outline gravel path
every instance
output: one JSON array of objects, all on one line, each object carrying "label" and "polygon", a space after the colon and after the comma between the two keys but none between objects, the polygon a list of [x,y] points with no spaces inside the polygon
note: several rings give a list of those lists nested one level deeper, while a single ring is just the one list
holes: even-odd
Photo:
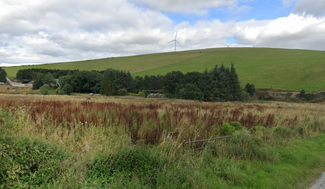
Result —
[{"label": "gravel path", "polygon": [[325,189],[325,172],[323,172],[323,174],[319,179],[315,181],[315,184],[311,187],[309,188],[312,189]]},{"label": "gravel path", "polygon": [[24,84],[18,83],[11,81],[8,77],[6,78],[10,85],[14,87],[32,87],[32,84]]}]

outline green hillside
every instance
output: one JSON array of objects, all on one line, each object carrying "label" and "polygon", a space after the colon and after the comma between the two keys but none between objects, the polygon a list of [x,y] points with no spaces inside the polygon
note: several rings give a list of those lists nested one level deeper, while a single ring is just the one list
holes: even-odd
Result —
[{"label": "green hillside", "polygon": [[232,62],[234,63],[242,85],[248,83],[254,83],[257,88],[265,88],[299,90],[304,89],[308,91],[319,90],[325,90],[325,51],[298,50],[282,49],[260,48],[214,48],[216,49],[193,50],[189,51],[164,53],[104,59],[73,62],[28,66],[10,67],[4,68],[10,77],[14,77],[18,69],[32,68],[65,69],[94,70],[103,70],[110,68],[128,70],[135,76],[154,75],[161,74],[163,75],[169,72],[178,70],[183,72],[198,71],[202,72],[205,68],[210,69],[217,65],[223,64],[228,65]]}]

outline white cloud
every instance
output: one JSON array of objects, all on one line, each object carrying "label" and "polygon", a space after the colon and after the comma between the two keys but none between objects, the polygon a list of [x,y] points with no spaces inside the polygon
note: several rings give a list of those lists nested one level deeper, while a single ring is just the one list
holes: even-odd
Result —
[{"label": "white cloud", "polygon": [[293,13],[298,14],[302,14],[311,15],[317,17],[321,17],[325,16],[325,0],[299,0],[296,5],[294,10]]},{"label": "white cloud", "polygon": [[325,43],[324,45],[325,37],[322,35],[325,31],[325,18],[318,18],[310,16],[305,16],[292,14],[287,17],[279,18],[274,20],[262,21],[251,20],[238,23],[237,25],[235,37],[238,42],[242,44],[249,44],[258,47],[269,47],[286,48],[309,49],[317,49],[315,50],[324,49],[325,51]]},{"label": "white cloud", "polygon": [[[174,48],[173,44],[167,42],[173,39],[177,29],[178,33],[178,41],[183,45],[178,47],[179,50],[219,47],[223,46],[222,43],[227,43],[226,38],[236,37],[237,43],[233,46],[256,46],[290,48],[325,49],[324,37],[325,27],[325,18],[320,16],[319,11],[306,7],[306,11],[300,14],[298,10],[306,0],[300,0],[296,5],[297,13],[279,19],[261,21],[251,20],[239,22],[232,21],[221,22],[217,19],[210,21],[202,20],[192,24],[185,22],[177,24],[165,15],[154,9],[144,9],[126,0],[95,0],[91,1],[85,0],[74,1],[70,0],[35,0],[31,1],[19,0],[0,0],[0,63],[24,64],[35,63],[43,63],[76,60],[90,59],[148,53],[172,51]],[[214,1],[210,0],[200,1],[186,1],[178,0],[171,10],[192,13],[196,11],[203,12],[211,8],[216,8],[227,5],[229,10],[240,12],[246,11],[250,8],[244,5],[240,7],[236,0],[224,1]],[[157,6],[156,9],[163,9],[173,1],[165,0],[152,2],[152,6]],[[150,1],[140,0],[135,0],[141,3],[147,3]]]}]

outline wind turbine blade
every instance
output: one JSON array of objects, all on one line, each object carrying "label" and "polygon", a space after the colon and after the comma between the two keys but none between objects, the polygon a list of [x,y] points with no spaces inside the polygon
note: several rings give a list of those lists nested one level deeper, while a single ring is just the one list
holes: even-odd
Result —
[{"label": "wind turbine blade", "polygon": [[177,40],[176,41],[180,46],[182,46]]},{"label": "wind turbine blade", "polygon": [[234,43],[232,42],[229,44],[229,46]]},{"label": "wind turbine blade", "polygon": [[176,40],[178,32],[177,30],[175,37],[175,41]]},{"label": "wind turbine blade", "polygon": [[223,45],[228,46],[227,44],[223,43],[222,42]]},{"label": "wind turbine blade", "polygon": [[173,42],[176,40],[171,40],[173,41],[169,41],[168,43]]}]

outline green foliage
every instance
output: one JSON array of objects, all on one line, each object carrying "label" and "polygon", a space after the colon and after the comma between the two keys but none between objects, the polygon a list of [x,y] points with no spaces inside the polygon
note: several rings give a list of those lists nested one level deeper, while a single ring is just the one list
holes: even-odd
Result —
[{"label": "green foliage", "polygon": [[275,161],[277,157],[277,153],[275,152],[275,148],[269,145],[264,141],[252,135],[248,135],[243,129],[240,134],[235,137],[231,138],[226,142],[224,141],[220,141],[223,145],[212,147],[215,155],[218,156],[220,152],[221,153],[225,153],[225,156],[230,158],[246,160],[272,161]]},{"label": "green foliage", "polygon": [[7,81],[6,78],[7,74],[5,70],[0,67],[0,82],[6,82]]},{"label": "green foliage", "polygon": [[255,94],[256,90],[255,91],[255,86],[256,85],[252,84],[247,83],[245,87],[245,91],[248,93],[249,93],[250,96],[253,96]]},{"label": "green foliage", "polygon": [[117,95],[117,91],[120,89],[125,89],[128,91],[133,92],[134,90],[134,84],[133,79],[130,73],[131,72],[119,71],[121,70],[106,69],[102,76],[102,83],[101,94],[108,95]]},{"label": "green foliage", "polygon": [[242,101],[246,101],[249,100],[250,94],[244,91],[242,91],[241,94],[241,99]]},{"label": "green foliage", "polygon": [[146,96],[144,92],[143,91],[139,91],[138,95],[137,96],[141,97],[146,98]]},{"label": "green foliage", "polygon": [[266,131],[266,128],[263,126],[255,126],[251,128],[250,131],[256,132],[259,131],[263,131],[261,132]]},{"label": "green foliage", "polygon": [[53,76],[51,75],[53,74],[47,73],[49,74],[38,73],[36,78],[33,83],[33,87],[32,87],[34,90],[38,89],[42,86],[46,84],[48,85],[52,85],[56,83]]},{"label": "green foliage", "polygon": [[[237,101],[242,100],[242,94],[237,74],[233,64],[231,64],[231,69],[222,65],[221,65],[220,69],[216,64],[215,68],[208,72],[207,69],[203,74],[196,72],[190,72],[185,75],[179,71],[174,71],[167,74],[164,78],[164,91],[166,96],[170,98],[180,98],[197,100],[210,101]],[[184,83],[189,82],[191,83]]]},{"label": "green foliage", "polygon": [[49,90],[51,90],[51,87],[47,84],[43,85],[41,88],[40,86],[40,90],[41,94],[45,95],[49,94]]},{"label": "green foliage", "polygon": [[71,95],[71,94],[73,91],[73,87],[69,84],[65,84],[62,89],[62,92],[63,90],[64,94]]},{"label": "green foliage", "polygon": [[58,95],[65,95],[65,92],[61,90],[58,92]]},{"label": "green foliage", "polygon": [[275,135],[280,137],[282,138],[286,137],[290,137],[293,133],[293,131],[287,128],[279,126],[280,127],[276,127],[274,130]]},{"label": "green foliage", "polygon": [[119,89],[117,92],[117,96],[127,96],[128,95],[128,91],[127,90],[123,88],[124,89]]},{"label": "green foliage", "polygon": [[110,96],[114,95],[115,91],[115,89],[110,79],[106,79],[103,83],[101,89],[101,94],[106,96]]},{"label": "green foliage", "polygon": [[50,73],[48,73],[44,75],[43,80],[43,84],[49,84],[47,85],[55,84],[56,83],[52,74]]},{"label": "green foliage", "polygon": [[44,85],[43,80],[43,79],[45,75],[46,74],[40,73],[38,73],[36,78],[33,83],[33,87],[31,87],[35,90],[38,89],[42,86]]},{"label": "green foliage", "polygon": [[242,129],[242,125],[238,122],[234,121],[233,120],[230,124],[235,127],[236,130],[241,130]]},{"label": "green foliage", "polygon": [[297,94],[298,98],[305,98],[306,92],[305,94],[305,90],[303,90],[301,91],[300,92],[298,96]]},{"label": "green foliage", "polygon": [[[93,182],[98,182],[102,187],[106,187],[111,184],[115,184],[120,180],[121,184],[125,186],[136,177],[147,184],[149,184],[150,188],[154,188],[157,184],[158,174],[164,166],[162,159],[151,154],[148,150],[137,148],[131,151],[121,151],[116,154],[106,155],[97,156],[93,163],[87,165],[88,169],[87,176],[86,180]],[[119,179],[123,178],[122,180]]]},{"label": "green foliage", "polygon": [[228,123],[224,123],[220,128],[220,133],[225,136],[228,135],[232,135],[235,130],[235,127],[231,125]]},{"label": "green foliage", "polygon": [[24,138],[14,138],[6,136],[0,135],[0,188],[38,188],[42,186],[45,187],[49,183],[53,182],[59,177],[62,172],[62,162],[67,156],[61,151],[52,146],[37,140],[32,139],[23,137]]},{"label": "green foliage", "polygon": [[164,92],[166,96],[167,97],[171,98],[175,97],[179,89],[181,89],[183,85],[184,79],[184,75],[182,72],[178,71],[173,71],[169,73],[164,77],[163,85],[164,87]]},{"label": "green foliage", "polygon": [[216,66],[210,71],[205,70],[199,83],[200,83],[199,87],[203,93],[203,101],[238,101],[242,99],[240,85],[236,71],[233,64],[232,63],[230,71],[228,67],[224,67],[224,65],[221,65],[221,67]]},{"label": "green foliage", "polygon": [[27,79],[32,80],[36,79],[38,73],[48,74],[49,72],[54,78],[58,78],[62,76],[72,75],[79,71],[80,70],[72,70],[54,69],[49,69],[33,68],[29,68],[27,69],[19,69],[16,74],[16,79],[20,80]]},{"label": "green foliage", "polygon": [[187,99],[198,100],[202,100],[203,94],[201,91],[196,85],[192,84],[186,84],[185,87],[179,90],[177,96],[178,98]]}]

